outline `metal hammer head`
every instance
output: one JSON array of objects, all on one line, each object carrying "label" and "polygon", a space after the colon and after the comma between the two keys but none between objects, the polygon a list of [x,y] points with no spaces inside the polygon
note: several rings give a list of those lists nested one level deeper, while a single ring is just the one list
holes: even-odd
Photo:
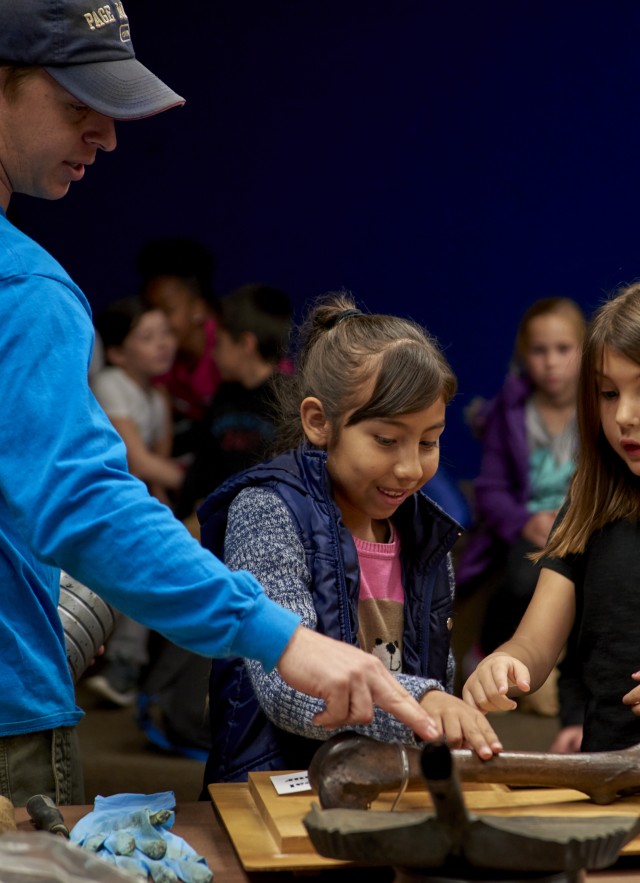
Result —
[{"label": "metal hammer head", "polygon": [[373,740],[354,733],[342,733],[326,741],[315,754],[309,766],[308,774],[310,783],[318,795],[322,808],[339,807],[358,809],[366,809],[382,790],[374,778],[368,747]]},{"label": "metal hammer head", "polygon": [[387,743],[354,733],[343,733],[328,740],[321,746],[312,759],[308,772],[311,785],[317,792],[323,809],[334,807],[366,809],[379,795],[381,791],[397,789],[406,784],[407,777],[414,778],[420,774],[420,750],[413,746],[402,746],[405,761],[409,766],[408,770],[404,770],[399,744],[394,742]]}]

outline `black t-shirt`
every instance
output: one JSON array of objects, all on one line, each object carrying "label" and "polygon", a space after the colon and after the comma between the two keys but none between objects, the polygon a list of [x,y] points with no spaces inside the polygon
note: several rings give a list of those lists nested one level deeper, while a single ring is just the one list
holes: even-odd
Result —
[{"label": "black t-shirt", "polygon": [[236,382],[224,382],[220,386],[205,416],[200,425],[194,460],[188,471],[176,510],[177,517],[183,518],[189,515],[197,501],[203,499],[228,477],[259,462],[267,456],[275,436],[272,386],[268,381],[255,388],[249,389]]},{"label": "black t-shirt", "polygon": [[540,565],[561,574],[574,583],[576,592],[576,654],[581,680],[587,694],[582,751],[618,750],[640,743],[640,720],[621,699],[637,684],[630,676],[640,669],[640,644],[636,630],[640,621],[640,523],[622,520],[607,525],[591,537],[584,553],[568,555],[564,558],[543,558]]}]

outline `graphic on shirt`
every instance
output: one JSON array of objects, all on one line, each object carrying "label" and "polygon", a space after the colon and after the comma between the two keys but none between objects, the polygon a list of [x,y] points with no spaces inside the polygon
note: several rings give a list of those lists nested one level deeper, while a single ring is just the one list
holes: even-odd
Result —
[{"label": "graphic on shirt", "polygon": [[401,654],[398,641],[384,641],[379,637],[375,639],[375,643],[371,653],[382,661],[387,669],[392,672],[397,672],[401,671],[402,665]]}]

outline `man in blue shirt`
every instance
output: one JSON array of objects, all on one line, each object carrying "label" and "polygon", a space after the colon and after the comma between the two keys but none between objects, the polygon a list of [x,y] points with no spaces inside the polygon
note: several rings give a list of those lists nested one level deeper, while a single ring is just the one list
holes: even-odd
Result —
[{"label": "man in blue shirt", "polygon": [[115,119],[137,119],[180,105],[184,101],[135,59],[126,14],[120,1],[93,8],[81,0],[22,0],[0,3],[0,434],[0,688],[3,698],[0,709],[0,791],[20,806],[34,793],[48,793],[57,803],[84,803],[81,767],[75,729],[80,716],[66,659],[64,635],[57,611],[61,567],[121,610],[180,645],[206,656],[244,656],[258,659],[268,669],[275,667],[292,686],[326,700],[317,722],[328,727],[369,721],[375,703],[395,714],[425,739],[438,735],[432,721],[373,656],[300,627],[297,617],[267,599],[258,583],[246,572],[233,573],[200,546],[128,470],[124,445],[88,389],[87,376],[93,345],[93,329],[89,306],[83,294],[53,257],[9,223],[5,214],[13,191],[49,199],[61,198],[95,160],[98,151],[116,148]]}]

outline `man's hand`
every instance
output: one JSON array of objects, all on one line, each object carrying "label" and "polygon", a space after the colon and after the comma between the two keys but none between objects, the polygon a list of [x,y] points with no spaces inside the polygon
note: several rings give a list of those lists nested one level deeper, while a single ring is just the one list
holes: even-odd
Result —
[{"label": "man's hand", "polygon": [[528,668],[517,659],[504,653],[494,652],[482,660],[463,686],[462,697],[464,701],[483,712],[511,710],[517,708],[517,703],[506,695],[510,688],[515,686],[522,692],[530,692],[530,678]]},{"label": "man's hand", "polygon": [[324,700],[327,708],[313,719],[315,724],[330,729],[339,726],[370,723],[373,717],[375,704],[411,728],[421,738],[427,740],[437,738],[438,730],[433,720],[390,673],[378,658],[346,643],[329,638],[300,625],[295,631],[277,665],[278,672],[289,685],[300,691]]}]

